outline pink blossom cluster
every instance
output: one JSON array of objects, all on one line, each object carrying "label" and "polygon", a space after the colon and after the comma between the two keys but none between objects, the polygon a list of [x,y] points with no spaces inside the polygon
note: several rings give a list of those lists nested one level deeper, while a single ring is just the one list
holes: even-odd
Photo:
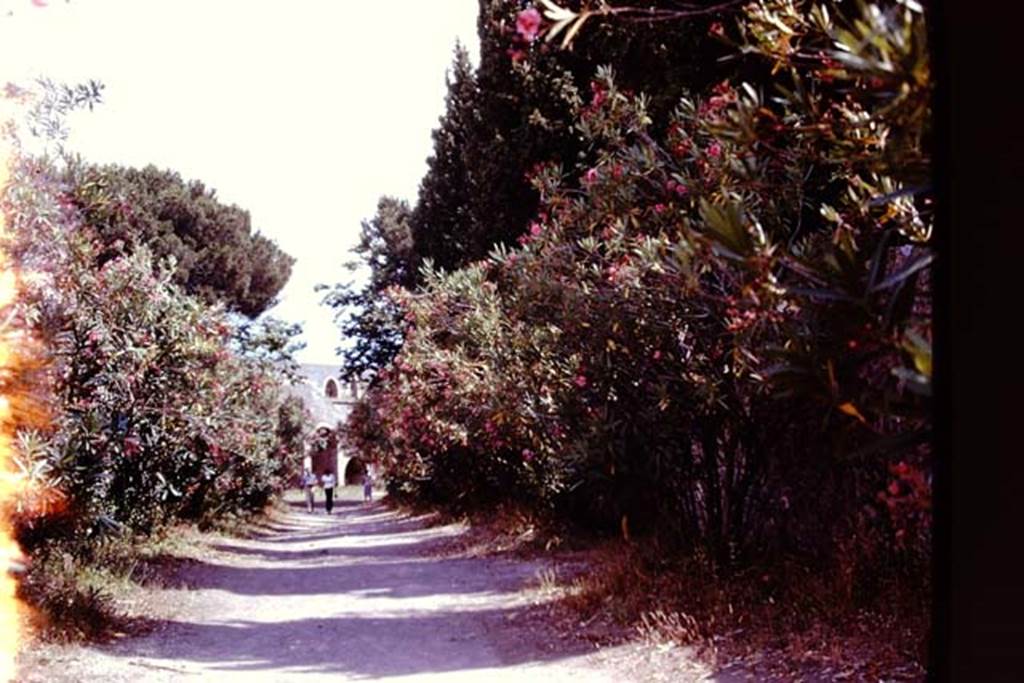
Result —
[{"label": "pink blossom cluster", "polygon": [[527,49],[537,38],[540,32],[543,21],[540,12],[534,7],[529,7],[518,14],[516,18],[515,33],[512,46],[507,52],[514,63],[525,59]]},{"label": "pink blossom cluster", "polygon": [[531,42],[535,40],[539,32],[542,23],[542,19],[538,10],[533,7],[529,7],[518,14],[516,22],[516,32],[524,41]]},{"label": "pink blossom cluster", "polygon": [[681,197],[688,194],[688,188],[682,183],[680,183],[673,179],[669,179],[665,184],[665,189],[670,193]]}]

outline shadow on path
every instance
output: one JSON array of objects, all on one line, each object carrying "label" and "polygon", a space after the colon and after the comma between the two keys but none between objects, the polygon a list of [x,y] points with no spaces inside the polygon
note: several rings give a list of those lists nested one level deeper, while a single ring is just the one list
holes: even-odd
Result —
[{"label": "shadow on path", "polygon": [[[210,545],[217,552],[217,559],[182,568],[182,577],[199,598],[200,609],[186,618],[160,622],[156,633],[103,648],[117,658],[143,658],[187,665],[201,672],[251,671],[296,676],[304,672],[371,677],[463,671],[550,662],[593,652],[593,645],[572,639],[551,648],[552,635],[537,628],[536,614],[545,607],[527,603],[518,592],[535,577],[535,565],[491,558],[441,559],[424,556],[427,550],[458,532],[450,527],[426,528],[423,519],[404,518],[379,503],[346,505],[334,516],[289,512],[283,520],[268,523],[257,537],[224,540]],[[506,647],[509,639],[536,640],[536,647]]]},{"label": "shadow on path", "polygon": [[571,653],[560,648],[557,654],[510,661],[499,659],[489,643],[493,630],[486,625],[502,622],[508,609],[465,613],[439,611],[426,615],[407,615],[394,618],[341,616],[274,622],[240,621],[222,624],[167,622],[161,638],[125,654],[201,664],[212,670],[237,671],[293,670],[375,677],[447,672],[509,666],[581,654],[587,651],[582,647]]}]

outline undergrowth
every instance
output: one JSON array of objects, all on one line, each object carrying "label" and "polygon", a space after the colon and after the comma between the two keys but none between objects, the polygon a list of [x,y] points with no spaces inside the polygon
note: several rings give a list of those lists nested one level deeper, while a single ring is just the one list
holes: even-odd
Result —
[{"label": "undergrowth", "polygon": [[577,616],[573,623],[586,624],[608,619],[653,644],[689,646],[710,665],[767,657],[790,666],[821,667],[830,665],[858,677],[915,678],[922,676],[926,665],[930,591],[927,580],[913,581],[920,573],[909,572],[902,578],[892,572],[870,572],[869,566],[841,556],[832,566],[813,567],[808,563],[785,558],[722,571],[700,550],[685,553],[665,547],[653,537],[628,540],[601,538],[514,504],[468,513],[457,513],[392,497],[391,506],[410,515],[433,514],[435,524],[465,523],[469,529],[451,540],[443,552],[467,555],[511,554],[522,557],[544,555],[554,560],[554,568],[539,572],[535,589]]},{"label": "undergrowth", "polygon": [[468,511],[453,511],[432,504],[419,502],[412,498],[404,498],[388,495],[388,506],[408,516],[426,517],[430,525],[463,524],[467,526],[466,532],[452,539],[445,547],[444,552],[480,556],[501,553],[509,553],[522,557],[558,550],[585,548],[586,539],[578,531],[570,529],[566,523],[540,513],[524,505],[511,502],[498,505],[491,508]]},{"label": "undergrowth", "polygon": [[[131,604],[145,589],[165,586],[182,563],[197,559],[195,539],[200,530],[197,526],[180,525],[159,529],[148,535],[111,534],[90,544],[87,551],[71,549],[55,543],[35,549],[29,562],[19,578],[19,597],[28,608],[26,618],[33,637],[46,642],[74,642],[103,640],[129,630],[141,628],[149,620]],[[231,516],[216,526],[216,530],[227,534],[240,532],[253,520],[251,516]]]},{"label": "undergrowth", "polygon": [[685,556],[665,554],[655,542],[645,545],[614,541],[598,546],[591,553],[589,570],[563,583],[562,603],[586,621],[603,615],[632,628],[647,642],[692,646],[701,657],[714,664],[775,653],[780,661],[809,666],[840,665],[866,668],[857,675],[898,671],[923,673],[927,656],[928,608],[927,587],[891,584],[873,597],[848,600],[834,573],[784,561],[756,566],[724,575],[713,570],[711,562],[699,555]]}]

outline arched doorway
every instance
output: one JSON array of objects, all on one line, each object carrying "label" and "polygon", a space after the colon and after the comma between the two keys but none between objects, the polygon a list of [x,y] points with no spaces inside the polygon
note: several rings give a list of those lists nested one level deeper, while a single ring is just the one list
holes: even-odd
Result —
[{"label": "arched doorway", "polygon": [[345,468],[344,475],[344,485],[355,485],[362,484],[366,469],[365,463],[359,458],[353,456],[349,461]]},{"label": "arched doorway", "polygon": [[321,477],[325,472],[330,471],[337,476],[338,470],[338,440],[335,431],[326,425],[320,425],[308,439],[308,455],[313,473]]}]

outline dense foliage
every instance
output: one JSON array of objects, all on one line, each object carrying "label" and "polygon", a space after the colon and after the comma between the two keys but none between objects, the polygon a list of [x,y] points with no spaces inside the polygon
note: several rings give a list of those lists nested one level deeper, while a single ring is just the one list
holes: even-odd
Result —
[{"label": "dense foliage", "polygon": [[[349,283],[338,283],[325,297],[324,301],[336,310],[336,319],[345,337],[353,342],[352,346],[344,350],[343,377],[369,378],[392,360],[402,345],[400,313],[385,294],[392,287],[410,287],[414,285],[418,268],[418,259],[414,251],[410,223],[410,208],[406,202],[389,197],[382,197],[378,202],[376,214],[370,221],[363,221],[359,244],[353,251],[370,270],[368,281],[358,291]],[[354,271],[361,264],[357,261],[348,265]]]},{"label": "dense foliage", "polygon": [[[579,34],[573,52],[555,49],[538,41],[531,44],[516,32],[519,4],[500,0],[481,0],[478,26],[481,44],[479,66],[474,69],[464,48],[457,46],[449,74],[445,112],[433,134],[434,147],[411,214],[396,221],[385,197],[369,228],[379,235],[394,234],[399,238],[384,240],[384,250],[359,248],[356,255],[375,273],[361,289],[345,283],[334,288],[326,301],[335,309],[343,334],[354,344],[343,355],[343,374],[370,379],[394,357],[403,337],[381,296],[390,283],[409,288],[423,283],[418,270],[425,263],[449,271],[486,257],[496,242],[511,247],[526,230],[541,200],[529,177],[538,164],[555,161],[570,167],[592,154],[590,146],[574,127],[575,118],[586,97],[596,66],[615,59],[627,87],[657,93],[649,109],[658,130],[664,128],[685,84],[705,83],[734,67],[715,64],[725,50],[719,42],[705,39],[712,15],[698,12],[685,22],[663,22],[640,31],[611,22],[594,25],[594,30]],[[377,259],[403,263],[403,277],[399,282],[377,276]],[[673,1],[653,4],[672,7]]]},{"label": "dense foliage", "polygon": [[[928,268],[932,260],[929,135],[931,87],[922,12],[912,3],[857,4],[849,17],[832,6],[764,0],[748,4],[735,24],[711,23],[707,38],[746,55],[740,72],[711,86],[689,80],[664,123],[651,114],[652,98],[623,90],[612,68],[595,73],[588,100],[573,105],[573,130],[586,150],[579,164],[553,163],[536,168],[531,177],[540,205],[515,248],[498,245],[486,259],[474,254],[452,272],[424,269],[420,287],[390,290],[392,303],[401,307],[404,344],[348,425],[351,444],[387,466],[393,490],[463,509],[514,499],[603,529],[655,533],[682,547],[704,549],[722,567],[767,554],[797,556],[832,564],[845,589],[869,586],[880,566],[921,573],[929,550],[931,317]],[[510,49],[540,52],[541,14],[527,8]],[[634,39],[644,40],[646,25],[632,26]]]},{"label": "dense foliage", "polygon": [[[132,245],[111,244],[96,221],[96,205],[82,206],[83,192],[94,192],[74,173],[47,159],[22,157],[16,164],[3,203],[12,233],[7,247],[24,274],[14,317],[37,343],[37,354],[23,369],[22,388],[34,391],[43,417],[25,424],[19,433],[18,463],[34,484],[18,515],[18,538],[32,557],[45,558],[56,552],[87,560],[102,547],[102,538],[144,535],[179,519],[207,524],[263,509],[272,494],[282,488],[297,460],[305,419],[301,405],[285,400],[283,385],[294,366],[291,354],[295,329],[274,320],[243,324],[221,304],[210,305],[199,287],[194,295],[178,284],[181,272],[170,259],[157,259],[168,233],[124,233]],[[126,213],[145,198],[132,195],[121,207]],[[208,201],[211,195],[198,190],[193,200]],[[46,578],[29,577],[29,588]],[[287,261],[271,244],[275,259]],[[194,262],[189,272],[203,270]]]},{"label": "dense foliage", "polygon": [[68,86],[41,78],[27,88],[9,83],[0,95],[15,113],[3,126],[4,148],[14,153],[0,198],[3,215],[3,314],[4,368],[0,381],[8,427],[16,433],[12,462],[4,462],[5,508],[2,512],[28,559],[19,582],[19,597],[31,604],[40,633],[61,637],[99,635],[110,617],[105,595],[94,582],[107,571],[134,573],[139,560],[174,523],[223,524],[261,512],[272,496],[289,481],[300,459],[309,417],[300,399],[286,398],[285,384],[294,377],[297,327],[269,318],[248,321],[269,307],[289,276],[292,259],[269,240],[252,232],[247,211],[219,203],[213,190],[168,171],[90,165],[66,151],[68,113],[101,103],[102,83]]},{"label": "dense foliage", "polygon": [[65,182],[72,188],[68,196],[73,206],[100,242],[96,257],[98,265],[141,246],[148,247],[158,262],[169,256],[175,259],[174,282],[208,303],[223,302],[231,310],[254,318],[275,304],[275,298],[290,276],[293,259],[278,248],[274,242],[252,230],[249,213],[238,206],[221,204],[214,191],[198,181],[184,181],[178,173],[149,166],[140,170],[112,165],[98,166],[74,162],[65,173]]}]

